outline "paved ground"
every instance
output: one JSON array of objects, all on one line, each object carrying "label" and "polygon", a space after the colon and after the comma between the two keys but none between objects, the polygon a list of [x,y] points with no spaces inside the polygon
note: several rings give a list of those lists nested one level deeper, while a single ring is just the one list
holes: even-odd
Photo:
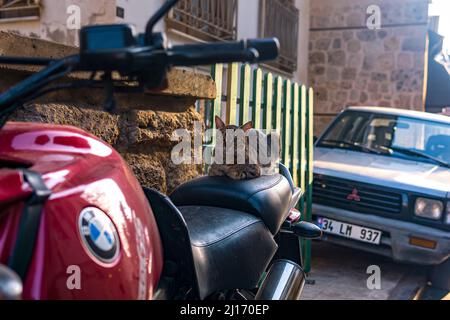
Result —
[{"label": "paved ground", "polygon": [[[305,287],[302,298],[309,300],[327,300],[331,299],[346,300],[382,300],[389,299],[404,300],[413,299],[426,282],[426,269],[402,264],[395,263],[391,260],[374,254],[359,251],[319,241],[313,242],[312,251],[313,260],[312,263],[312,272],[308,275],[309,282],[316,282],[313,284],[309,283]],[[367,287],[367,280],[370,275],[366,273],[369,265],[378,265],[381,270],[381,290],[369,290]]]}]

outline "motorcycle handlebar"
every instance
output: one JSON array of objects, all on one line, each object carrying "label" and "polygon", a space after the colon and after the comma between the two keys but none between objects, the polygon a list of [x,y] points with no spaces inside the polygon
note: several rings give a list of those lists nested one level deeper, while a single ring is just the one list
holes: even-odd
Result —
[{"label": "motorcycle handlebar", "polygon": [[[166,63],[170,66],[188,66],[212,64],[218,63],[247,62],[253,63],[263,61],[276,59],[279,52],[279,41],[275,38],[268,38],[266,39],[253,39],[245,41],[221,43],[215,43],[184,45],[175,46],[169,49],[162,51],[151,52],[145,51],[141,52],[137,51],[114,51],[113,55],[107,52],[100,52],[94,55],[97,63],[82,64],[81,70],[86,71],[90,71],[101,70],[102,63],[108,60],[110,69],[114,69],[124,65],[131,67],[135,62],[139,69],[147,65],[151,65],[155,62],[159,63],[161,62]],[[53,59],[18,57],[8,57],[0,56],[0,63],[13,64],[36,65],[49,65],[58,61]],[[79,67],[78,61],[72,61],[71,65],[76,69]],[[82,61],[85,54],[82,52],[79,57]],[[66,63],[70,60],[65,57]]]},{"label": "motorcycle handlebar", "polygon": [[169,50],[171,58],[171,62],[176,66],[190,66],[194,65],[237,62],[247,62],[254,63],[274,59],[278,56],[279,50],[279,41],[275,38],[270,38],[266,39],[255,39],[244,41],[223,43],[199,44],[175,46]]},{"label": "motorcycle handlebar", "polygon": [[142,72],[146,73],[150,69],[157,66],[164,70],[168,67],[175,66],[184,66],[205,65],[219,63],[246,62],[254,63],[277,58],[279,50],[279,43],[277,39],[258,39],[235,42],[173,46],[173,48],[152,51],[137,47],[110,51],[94,51],[89,53],[83,52],[79,55],[72,56],[59,60],[46,59],[26,58],[0,57],[0,63],[11,63],[49,65],[0,96],[0,109],[8,107],[19,100],[41,89],[49,83],[73,71],[117,71],[132,74]]}]

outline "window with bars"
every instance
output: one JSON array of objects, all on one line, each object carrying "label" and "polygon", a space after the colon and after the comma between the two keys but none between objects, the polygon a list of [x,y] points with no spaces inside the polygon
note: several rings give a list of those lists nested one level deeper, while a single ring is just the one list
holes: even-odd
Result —
[{"label": "window with bars", "polygon": [[166,19],[167,26],[171,28],[200,39],[207,41],[227,41],[236,39],[237,11],[237,0],[183,0],[179,2]]},{"label": "window with bars", "polygon": [[289,73],[294,73],[297,69],[298,40],[299,32],[299,10],[294,4],[294,0],[260,0],[260,37],[277,37],[280,41],[281,48],[280,52],[280,56],[276,61],[270,62],[268,64],[280,70]]},{"label": "window with bars", "polygon": [[40,17],[40,0],[0,0],[0,22],[20,20],[24,20],[37,19]]},{"label": "window with bars", "polygon": [[116,16],[123,19],[125,18],[125,9],[123,7],[117,6],[116,9]]}]

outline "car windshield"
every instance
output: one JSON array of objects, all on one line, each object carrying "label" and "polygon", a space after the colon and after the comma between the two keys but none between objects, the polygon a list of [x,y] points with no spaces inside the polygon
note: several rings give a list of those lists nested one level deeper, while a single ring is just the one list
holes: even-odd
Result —
[{"label": "car windshield", "polygon": [[450,124],[401,116],[386,115],[364,112],[347,111],[341,115],[318,142],[318,147],[327,147],[347,149],[356,151],[379,154],[388,156],[399,157],[419,161],[438,164],[446,167],[450,167]]}]

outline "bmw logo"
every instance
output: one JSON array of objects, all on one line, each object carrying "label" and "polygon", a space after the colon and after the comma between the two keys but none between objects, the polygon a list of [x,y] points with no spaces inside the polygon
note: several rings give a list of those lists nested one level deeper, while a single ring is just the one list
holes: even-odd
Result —
[{"label": "bmw logo", "polygon": [[84,245],[93,256],[102,262],[110,264],[116,261],[118,257],[120,244],[116,229],[109,217],[102,211],[97,208],[91,207],[87,207],[80,213],[79,222],[79,231]]}]

